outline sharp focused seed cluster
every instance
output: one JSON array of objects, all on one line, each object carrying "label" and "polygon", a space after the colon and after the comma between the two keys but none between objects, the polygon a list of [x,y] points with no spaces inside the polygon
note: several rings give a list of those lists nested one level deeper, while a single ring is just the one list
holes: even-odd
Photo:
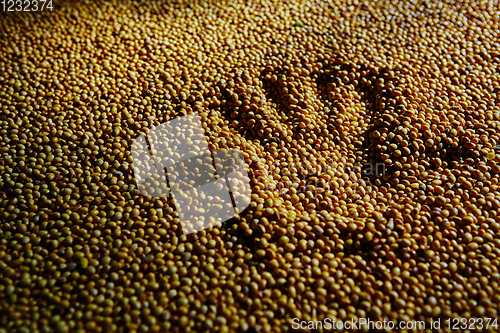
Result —
[{"label": "sharp focused seed cluster", "polygon": [[[54,1],[53,12],[1,14],[0,35],[0,332],[289,332],[292,319],[308,320],[369,318],[373,320],[435,320],[439,318],[497,318],[500,301],[500,193],[499,189],[500,153],[495,149],[500,143],[500,10],[494,1],[393,1],[381,4],[369,1],[126,1],[81,1]],[[140,194],[133,173],[132,141],[156,125],[193,112],[200,114],[210,150],[239,148],[249,167],[252,190],[250,207],[227,223],[184,236],[172,198],[153,198]],[[355,171],[348,166],[362,165],[364,170]]]}]

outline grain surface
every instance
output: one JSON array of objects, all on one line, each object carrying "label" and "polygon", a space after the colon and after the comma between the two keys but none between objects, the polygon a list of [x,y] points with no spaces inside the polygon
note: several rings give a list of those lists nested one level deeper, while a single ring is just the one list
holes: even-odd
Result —
[{"label": "grain surface", "polygon": [[[424,320],[429,327],[430,319],[498,317],[499,298],[500,236],[499,150],[500,34],[498,2],[476,1],[232,1],[54,1],[54,10],[37,13],[2,13],[0,17],[0,332],[291,332],[293,317],[302,320]],[[248,164],[253,196],[249,208],[226,224],[183,236],[172,199],[146,197],[139,193],[134,178],[130,148],[134,139],[155,125],[197,111],[204,125],[210,150],[240,148]]]}]

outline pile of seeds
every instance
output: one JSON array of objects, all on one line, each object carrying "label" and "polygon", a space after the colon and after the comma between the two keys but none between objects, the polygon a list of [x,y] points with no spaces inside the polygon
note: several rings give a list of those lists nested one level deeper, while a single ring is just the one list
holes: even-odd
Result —
[{"label": "pile of seeds", "polygon": [[[232,1],[111,1],[54,1],[54,11],[3,13],[0,24],[0,332],[288,332],[294,327],[292,319],[308,320],[423,320],[430,332],[430,319],[464,318],[497,318],[500,301],[500,196],[499,187],[500,153],[494,150],[500,139],[500,21],[498,4],[493,2],[431,1],[394,1],[384,4],[368,1]],[[144,197],[137,189],[130,150],[133,140],[156,125],[196,111],[203,121],[210,150],[240,148],[248,163],[252,189],[251,204],[242,214],[221,225],[184,236],[172,199]]]}]

